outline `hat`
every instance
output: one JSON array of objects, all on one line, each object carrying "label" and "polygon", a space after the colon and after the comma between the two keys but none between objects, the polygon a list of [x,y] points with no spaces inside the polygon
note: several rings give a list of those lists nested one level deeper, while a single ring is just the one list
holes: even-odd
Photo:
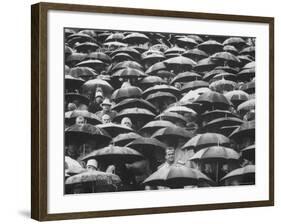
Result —
[{"label": "hat", "polygon": [[97,98],[98,97],[102,97],[103,99],[103,95],[102,92],[98,91],[97,90],[95,97]]},{"label": "hat", "polygon": [[91,159],[87,161],[87,166],[92,166],[96,168],[98,167],[98,163],[95,159]]},{"label": "hat", "polygon": [[108,105],[112,106],[112,105],[109,99],[105,98],[107,99],[104,99],[101,105]]}]

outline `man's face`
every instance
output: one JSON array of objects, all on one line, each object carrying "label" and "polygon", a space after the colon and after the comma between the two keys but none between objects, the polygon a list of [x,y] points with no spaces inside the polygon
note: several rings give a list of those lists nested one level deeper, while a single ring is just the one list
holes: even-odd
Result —
[{"label": "man's face", "polygon": [[76,122],[77,125],[81,125],[85,124],[85,119],[82,117],[77,117]]},{"label": "man's face", "polygon": [[104,104],[102,105],[103,111],[107,112],[110,111],[110,107],[111,109],[110,105]]},{"label": "man's face", "polygon": [[110,116],[106,115],[105,114],[102,118],[102,123],[105,124],[112,122],[111,121],[111,120]]},{"label": "man's face", "polygon": [[167,150],[166,153],[166,161],[169,163],[173,163],[175,159],[175,152],[172,148],[171,150]]}]

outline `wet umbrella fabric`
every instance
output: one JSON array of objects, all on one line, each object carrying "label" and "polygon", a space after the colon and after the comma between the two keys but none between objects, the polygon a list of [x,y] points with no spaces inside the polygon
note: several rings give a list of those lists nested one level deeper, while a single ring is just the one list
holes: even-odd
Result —
[{"label": "wet umbrella fabric", "polygon": [[142,136],[134,132],[130,132],[128,133],[123,133],[116,136],[113,140],[114,141],[112,141],[114,145],[119,146],[124,146],[128,144],[134,140],[139,138]]},{"label": "wet umbrella fabric", "polygon": [[124,133],[128,133],[133,131],[130,127],[123,125],[112,123],[109,123],[105,124],[100,124],[95,126],[104,130],[108,133],[109,133],[111,137],[115,137],[120,134]]}]

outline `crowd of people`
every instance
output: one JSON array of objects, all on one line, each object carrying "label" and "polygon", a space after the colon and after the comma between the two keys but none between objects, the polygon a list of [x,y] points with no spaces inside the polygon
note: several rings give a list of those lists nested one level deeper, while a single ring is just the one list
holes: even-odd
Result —
[{"label": "crowd of people", "polygon": [[65,157],[65,194],[122,191],[147,190],[255,184],[255,38],[205,35],[101,30],[66,28],[65,33]]}]

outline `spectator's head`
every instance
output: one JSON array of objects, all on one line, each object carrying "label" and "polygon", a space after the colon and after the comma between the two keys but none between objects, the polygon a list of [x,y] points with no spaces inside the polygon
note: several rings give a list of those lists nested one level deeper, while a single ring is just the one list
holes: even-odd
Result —
[{"label": "spectator's head", "polygon": [[86,168],[88,170],[97,170],[98,166],[98,163],[95,159],[91,159],[87,161]]},{"label": "spectator's head", "polygon": [[109,99],[105,98],[107,99],[104,99],[101,105],[103,109],[104,112],[109,112],[111,108],[111,104],[112,105]]},{"label": "spectator's head", "polygon": [[103,102],[104,96],[103,98],[103,93],[101,91],[97,91],[95,97],[95,99],[96,103],[100,104]]},{"label": "spectator's head", "polygon": [[77,109],[77,107],[75,103],[68,103],[67,108],[68,111],[72,111]]},{"label": "spectator's head", "polygon": [[88,106],[84,104],[80,104],[78,108],[78,110],[86,110],[87,111],[88,110]]},{"label": "spectator's head", "polygon": [[132,127],[132,123],[130,119],[131,118],[125,117],[124,117],[121,122],[121,125],[123,125],[127,126],[131,128]]},{"label": "spectator's head", "polygon": [[174,163],[175,159],[175,149],[172,147],[168,147],[166,150],[166,154],[165,158],[167,163],[171,164]]},{"label": "spectator's head", "polygon": [[108,114],[104,114],[102,117],[102,123],[105,124],[110,123],[111,122],[111,118]]},{"label": "spectator's head", "polygon": [[82,116],[78,116],[76,119],[76,124],[78,125],[82,125],[86,123],[85,118]]}]

